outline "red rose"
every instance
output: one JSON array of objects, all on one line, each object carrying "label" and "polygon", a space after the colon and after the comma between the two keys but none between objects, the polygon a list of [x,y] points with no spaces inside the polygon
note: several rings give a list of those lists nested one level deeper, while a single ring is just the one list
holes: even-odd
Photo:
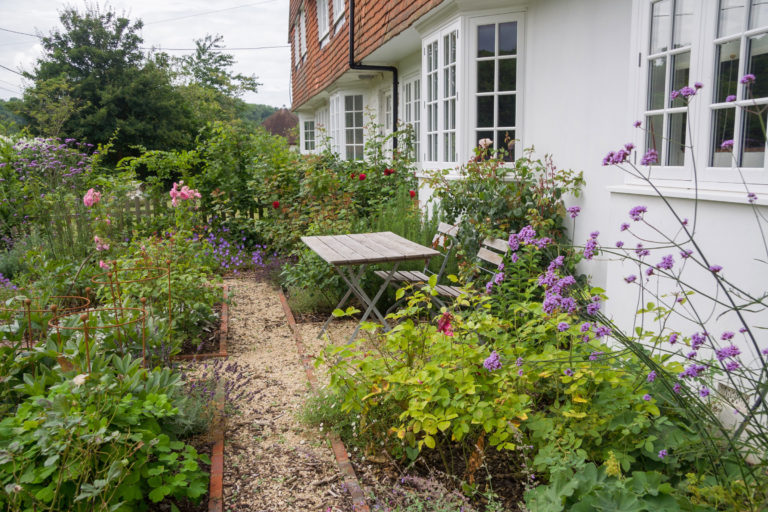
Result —
[{"label": "red rose", "polygon": [[395,173],[395,170],[391,168],[388,168],[384,170],[384,175],[387,176],[391,175],[391,174]]},{"label": "red rose", "polygon": [[274,209],[278,209],[280,205],[279,201],[273,201],[272,205]]},{"label": "red rose", "polygon": [[360,181],[362,181],[366,179],[366,174],[362,173],[360,173],[359,178]]},{"label": "red rose", "polygon": [[351,173],[350,176],[351,179],[353,179],[357,177],[358,176],[354,173]]},{"label": "red rose", "polygon": [[414,198],[416,196],[416,192],[413,190],[409,190],[409,194],[411,198]]}]

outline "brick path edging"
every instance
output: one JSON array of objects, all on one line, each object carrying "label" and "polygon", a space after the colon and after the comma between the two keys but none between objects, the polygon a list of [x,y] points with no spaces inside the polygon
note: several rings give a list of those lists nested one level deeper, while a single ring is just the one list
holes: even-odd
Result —
[{"label": "brick path edging", "polygon": [[[211,431],[214,444],[212,448],[210,474],[209,497],[208,512],[223,512],[223,487],[224,465],[224,438],[225,424],[223,416],[224,400],[223,392],[220,388],[217,392],[219,399],[216,405]],[[205,354],[194,356],[188,359],[201,359],[217,357],[227,358],[228,323],[229,319],[227,298],[228,292],[228,284],[223,284],[223,296],[220,329],[220,349],[218,354]]]},{"label": "brick path edging", "polygon": [[[350,462],[346,448],[336,433],[328,432],[326,436],[330,443],[340,472],[343,476],[345,485],[351,496],[353,504],[353,509],[357,512],[371,512],[354,470]],[[279,289],[279,296],[287,321],[294,335],[298,353],[310,384],[313,390],[317,389],[318,383],[313,370],[311,357],[307,355],[306,348],[303,343],[295,319],[282,289]]]}]

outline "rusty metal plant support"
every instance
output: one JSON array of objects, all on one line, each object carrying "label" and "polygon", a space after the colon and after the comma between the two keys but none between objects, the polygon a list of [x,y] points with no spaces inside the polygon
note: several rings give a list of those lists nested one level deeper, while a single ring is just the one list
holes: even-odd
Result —
[{"label": "rusty metal plant support", "polygon": [[[78,318],[82,325],[62,325],[62,319],[70,318],[80,312],[70,312],[62,315],[56,316],[49,321],[48,326],[56,330],[60,351],[62,350],[61,331],[78,331],[83,332],[85,345],[87,370],[91,372],[90,347],[90,334],[102,330],[116,329],[118,331],[129,325],[141,323],[142,351],[143,364],[146,368],[146,334],[145,330],[146,310],[143,306],[142,308],[99,308],[87,310],[78,316]],[[115,323],[103,325],[89,325],[90,315],[98,312],[111,312]],[[126,312],[131,311],[138,313],[135,318],[124,320]],[[142,307],[146,301],[146,298],[142,298]]]},{"label": "rusty metal plant support", "polygon": [[[123,303],[123,286],[126,284],[156,281],[166,276],[168,277],[168,315],[169,319],[168,332],[169,344],[171,340],[172,297],[171,288],[171,264],[170,259],[166,261],[167,267],[156,266],[140,267],[119,268],[116,260],[111,261],[112,266],[112,270],[103,272],[95,275],[91,278],[92,283],[103,286],[110,288],[109,289],[115,311],[119,311]],[[120,275],[130,274],[132,272],[137,272],[144,273],[141,277],[121,279]],[[118,341],[121,346],[122,352],[122,336],[123,338],[122,326],[118,332]],[[143,309],[146,303],[142,303]]]},{"label": "rusty metal plant support", "polygon": [[[32,297],[20,297],[16,299],[21,302],[21,307],[8,307],[0,306],[0,316],[6,316],[23,315],[27,328],[26,337],[25,335],[27,349],[31,349],[33,344],[43,340],[47,335],[47,328],[51,323],[45,324],[40,337],[35,341],[32,329],[32,313],[49,314],[54,318],[61,312],[66,313],[73,313],[84,310],[89,307],[91,302],[87,297],[72,295],[63,295],[61,296],[50,296],[46,298]],[[50,301],[54,303],[47,306],[42,304],[43,301]],[[86,295],[90,289],[86,288]]]}]

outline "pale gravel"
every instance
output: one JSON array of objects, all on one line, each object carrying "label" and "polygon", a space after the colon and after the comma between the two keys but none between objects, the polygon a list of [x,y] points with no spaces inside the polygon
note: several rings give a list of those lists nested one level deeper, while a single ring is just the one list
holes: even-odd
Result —
[{"label": "pale gravel", "polygon": [[[295,416],[309,390],[305,372],[301,365],[293,336],[280,303],[277,289],[267,283],[246,278],[226,280],[234,297],[230,309],[228,351],[230,359],[258,376],[253,383],[253,389],[260,392],[246,403],[240,403],[241,414],[228,418],[225,439],[224,470],[224,494],[225,512],[276,512],[295,511],[344,512],[352,510],[352,504],[340,478],[324,484],[339,472],[336,463],[325,436],[302,425]],[[324,343],[310,333],[319,331],[319,323],[300,326],[308,353],[317,356]],[[333,339],[346,339],[355,323],[336,321],[331,331]]]}]

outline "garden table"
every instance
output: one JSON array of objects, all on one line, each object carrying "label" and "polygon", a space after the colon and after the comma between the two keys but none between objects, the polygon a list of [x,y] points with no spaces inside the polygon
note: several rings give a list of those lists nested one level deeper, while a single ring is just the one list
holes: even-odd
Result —
[{"label": "garden table", "polygon": [[[348,341],[349,344],[354,340],[363,322],[373,313],[383,325],[385,330],[389,330],[389,324],[376,307],[377,302],[392,279],[400,263],[415,260],[428,260],[432,257],[441,254],[437,251],[413,242],[391,232],[377,232],[373,233],[300,237],[304,243],[337,271],[348,286],[348,290],[335,309],[340,309],[353,293],[363,303],[366,309],[362,317]],[[370,264],[388,264],[393,263],[393,268],[389,271],[375,296],[371,299],[362,288],[361,279]],[[324,324],[318,337],[322,336],[333,317],[332,314]]]}]

